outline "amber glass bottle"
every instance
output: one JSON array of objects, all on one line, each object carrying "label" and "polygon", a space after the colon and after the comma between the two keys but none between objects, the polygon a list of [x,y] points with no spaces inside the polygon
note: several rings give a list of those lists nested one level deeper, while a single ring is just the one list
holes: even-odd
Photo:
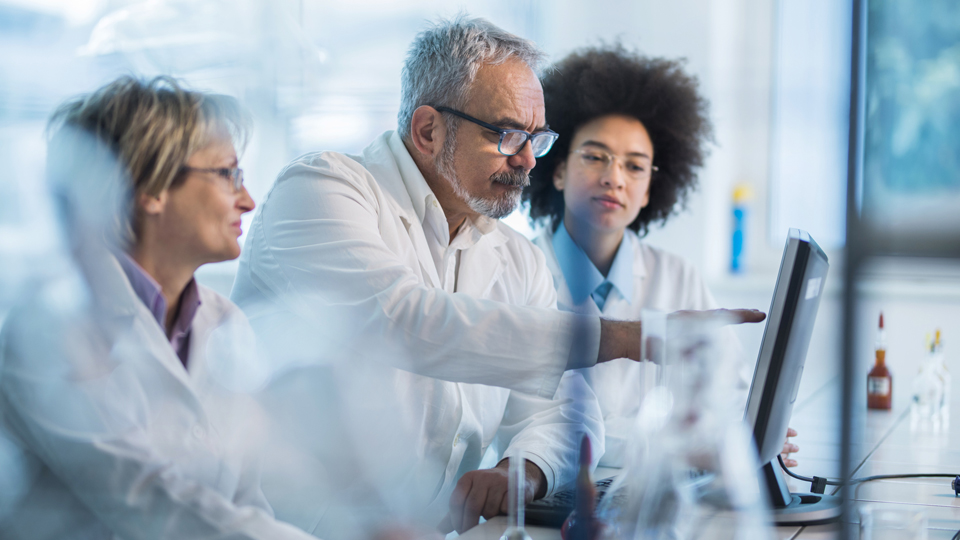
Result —
[{"label": "amber glass bottle", "polygon": [[883,316],[881,312],[879,320],[878,335],[875,355],[876,355],[875,365],[868,374],[867,381],[867,405],[869,409],[892,409],[892,376],[885,364],[886,341]]}]

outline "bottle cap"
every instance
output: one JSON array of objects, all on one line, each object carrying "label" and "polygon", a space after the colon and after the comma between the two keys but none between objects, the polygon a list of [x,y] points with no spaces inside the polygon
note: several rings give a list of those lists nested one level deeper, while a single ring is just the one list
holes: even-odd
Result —
[{"label": "bottle cap", "polygon": [[735,204],[744,203],[753,199],[753,189],[751,185],[747,183],[740,183],[734,188],[733,195],[733,200]]}]

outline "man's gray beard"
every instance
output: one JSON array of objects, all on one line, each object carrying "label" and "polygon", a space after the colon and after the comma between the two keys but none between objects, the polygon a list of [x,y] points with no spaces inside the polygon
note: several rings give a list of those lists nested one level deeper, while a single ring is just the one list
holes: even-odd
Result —
[{"label": "man's gray beard", "polygon": [[525,171],[514,171],[501,173],[491,176],[492,181],[517,187],[499,198],[489,199],[474,196],[468,193],[454,170],[454,156],[456,148],[455,137],[448,137],[436,162],[437,172],[450,182],[456,196],[467,203],[472,210],[482,215],[495,219],[499,219],[508,215],[519,205],[523,188],[529,185],[529,174]]}]

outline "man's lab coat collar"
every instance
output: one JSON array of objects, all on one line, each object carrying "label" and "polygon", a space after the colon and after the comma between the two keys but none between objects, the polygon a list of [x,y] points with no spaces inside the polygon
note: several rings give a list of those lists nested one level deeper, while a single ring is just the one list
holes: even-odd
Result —
[{"label": "man's lab coat collar", "polygon": [[[410,198],[419,222],[423,225],[426,215],[426,206],[429,199],[436,199],[435,195],[404,144],[399,134],[394,131],[388,136],[388,144]],[[483,236],[493,232],[499,233],[488,239],[494,241],[496,246],[505,242],[507,238],[497,230],[498,220],[481,215],[472,219],[468,219],[468,223],[473,225]]]}]

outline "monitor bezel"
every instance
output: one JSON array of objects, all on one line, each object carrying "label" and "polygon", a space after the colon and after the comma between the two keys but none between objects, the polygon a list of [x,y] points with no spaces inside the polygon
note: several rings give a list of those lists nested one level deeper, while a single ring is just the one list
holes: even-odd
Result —
[{"label": "monitor bezel", "polygon": [[[780,375],[786,366],[784,361],[787,347],[790,342],[794,319],[806,281],[806,273],[811,257],[820,257],[829,269],[829,259],[809,234],[799,229],[790,229],[785,246],[756,365],[748,396],[744,418],[753,433],[761,465],[775,460],[780,451],[793,406],[793,401],[783,410],[774,410],[774,400],[781,388]],[[797,369],[801,374],[805,361],[805,355]],[[796,392],[800,377],[792,390]]]}]

